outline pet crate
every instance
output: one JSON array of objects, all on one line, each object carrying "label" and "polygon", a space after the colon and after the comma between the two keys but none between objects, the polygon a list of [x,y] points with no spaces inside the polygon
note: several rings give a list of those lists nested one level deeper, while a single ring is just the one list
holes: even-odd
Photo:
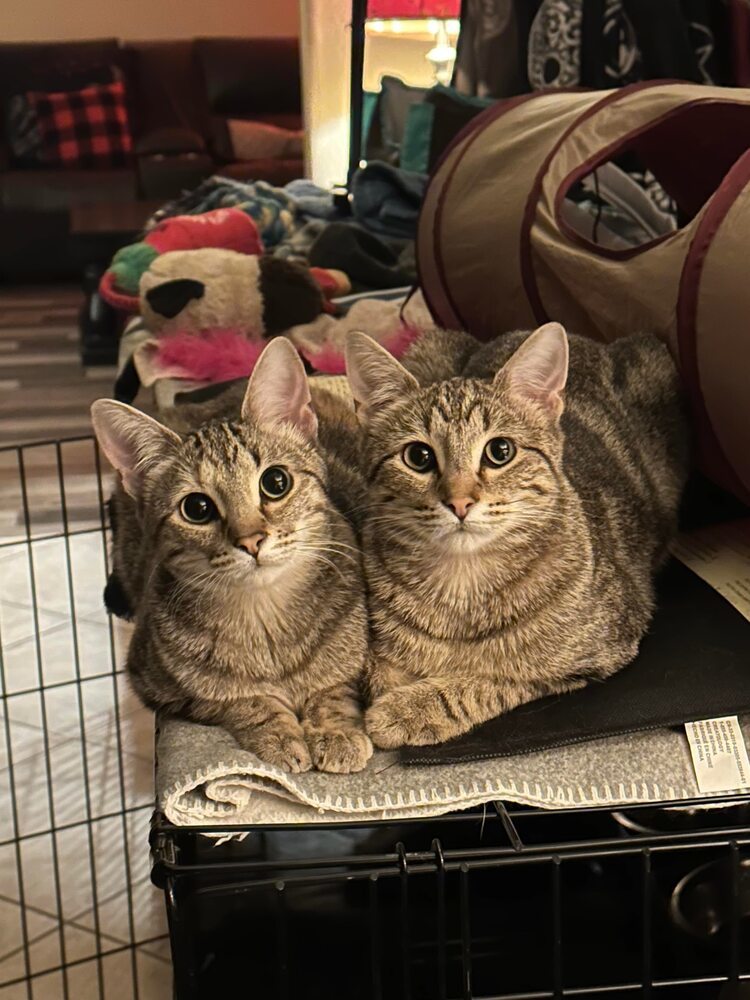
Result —
[{"label": "pet crate", "polygon": [[[648,807],[547,811],[507,806],[500,802],[436,819],[352,826],[284,828],[176,828],[156,813],[151,833],[155,882],[165,890],[175,970],[175,995],[182,1000],[227,995],[239,985],[247,995],[292,1000],[402,1000],[526,1000],[563,997],[662,996],[727,1000],[750,995],[750,799],[729,796],[708,810],[693,802],[678,810]],[[219,834],[240,836],[217,844],[212,838]]]},{"label": "pet crate", "polygon": [[0,903],[10,955],[0,956],[0,997],[160,997],[166,995],[144,963],[173,961],[175,997],[208,998],[237,993],[278,999],[463,1000],[623,995],[740,998],[750,990],[750,796],[727,797],[678,809],[649,807],[539,810],[499,803],[434,819],[278,828],[176,827],[157,811],[151,823],[151,877],[164,896],[149,886],[148,820],[153,810],[153,774],[133,719],[144,721],[122,676],[128,627],[107,619],[100,602],[107,571],[106,474],[93,438],[0,449],[0,674],[3,710]]},{"label": "pet crate", "polygon": [[129,627],[108,619],[101,600],[107,573],[106,491],[111,487],[93,437],[0,448],[0,821],[0,996],[2,1000],[159,999],[171,985],[166,922],[160,895],[149,882],[148,831],[153,805],[153,724],[127,687],[122,671]]}]

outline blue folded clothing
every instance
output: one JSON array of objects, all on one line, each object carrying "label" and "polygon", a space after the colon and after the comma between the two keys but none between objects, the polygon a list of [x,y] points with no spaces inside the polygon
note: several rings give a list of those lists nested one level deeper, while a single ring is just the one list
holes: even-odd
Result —
[{"label": "blue folded clothing", "polygon": [[427,182],[427,175],[403,170],[381,161],[372,161],[356,172],[351,182],[352,208],[353,215],[362,225],[381,235],[404,238],[415,238],[418,218]]},{"label": "blue folded clothing", "polygon": [[284,190],[295,202],[298,213],[303,216],[322,219],[334,219],[340,214],[334,203],[333,194],[307,179],[298,179],[290,182],[285,186]]}]

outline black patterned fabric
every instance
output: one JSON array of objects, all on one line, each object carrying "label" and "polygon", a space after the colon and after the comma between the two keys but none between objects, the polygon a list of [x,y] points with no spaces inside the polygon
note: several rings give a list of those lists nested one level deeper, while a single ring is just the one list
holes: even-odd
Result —
[{"label": "black patterned fabric", "polygon": [[723,85],[733,83],[728,6],[709,0],[585,0],[464,0],[453,84],[464,94],[501,98],[549,87],[567,88],[580,86],[601,89],[621,86],[641,80],[664,78]]},{"label": "black patterned fabric", "polygon": [[31,107],[25,94],[20,94],[12,97],[8,103],[8,135],[11,152],[14,158],[19,161],[30,161],[39,160],[42,142],[36,114]]}]

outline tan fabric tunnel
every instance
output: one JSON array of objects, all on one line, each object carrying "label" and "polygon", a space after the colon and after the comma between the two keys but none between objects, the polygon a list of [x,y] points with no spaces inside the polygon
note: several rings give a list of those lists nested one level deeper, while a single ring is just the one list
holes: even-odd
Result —
[{"label": "tan fabric tunnel", "polygon": [[[428,187],[419,227],[417,250],[421,284],[435,320],[443,326],[465,328],[484,341],[508,329],[528,328],[550,319],[561,320],[571,331],[607,341],[635,332],[653,332],[669,344],[688,387],[697,431],[699,463],[715,480],[747,501],[750,493],[750,91],[674,83],[645,83],[610,92],[548,92],[512,99],[492,107],[470,123],[445,154]],[[594,244],[565,221],[561,209],[569,188],[599,165],[631,150],[674,200],[686,222],[680,229],[634,248],[610,249]]]}]

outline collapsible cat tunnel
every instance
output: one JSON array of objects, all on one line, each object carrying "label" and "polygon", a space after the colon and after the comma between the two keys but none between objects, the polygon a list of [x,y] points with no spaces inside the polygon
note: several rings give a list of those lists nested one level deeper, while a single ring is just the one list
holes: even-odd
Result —
[{"label": "collapsible cat tunnel", "polygon": [[[442,326],[467,329],[483,341],[507,330],[531,328],[550,319],[561,321],[571,330],[606,342],[634,332],[652,332],[669,344],[687,386],[695,418],[699,464],[715,480],[747,501],[750,495],[750,91],[664,82],[639,84],[609,92],[545,92],[500,102],[473,120],[448,149],[429,184],[420,220],[417,249],[421,286],[434,317]],[[677,204],[683,226],[639,246],[616,249],[597,245],[571,225],[562,205],[572,186],[599,166],[629,151],[651,172]]]}]

